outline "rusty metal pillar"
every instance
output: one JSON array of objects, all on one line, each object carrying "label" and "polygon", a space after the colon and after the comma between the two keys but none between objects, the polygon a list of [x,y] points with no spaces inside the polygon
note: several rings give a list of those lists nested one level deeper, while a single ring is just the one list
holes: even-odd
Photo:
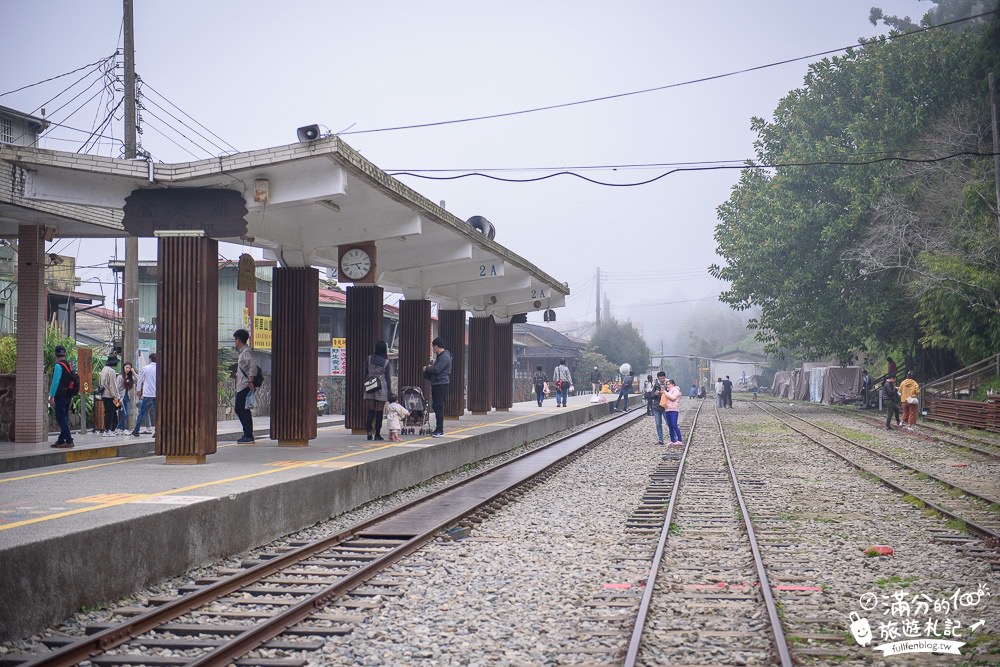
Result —
[{"label": "rusty metal pillar", "polygon": [[347,364],[345,382],[345,427],[351,430],[353,434],[365,434],[365,414],[363,384],[367,371],[367,358],[372,352],[375,341],[383,339],[383,288],[372,285],[356,285],[347,287],[346,308],[346,348]]},{"label": "rusty metal pillar", "polygon": [[492,347],[494,323],[492,317],[473,317],[469,323],[469,376],[468,399],[470,412],[475,415],[484,415],[488,413],[492,405],[494,375],[493,370],[493,351]]},{"label": "rusty metal pillar", "polygon": [[304,446],[317,435],[316,396],[318,377],[317,359],[318,351],[318,271],[310,267],[280,267],[273,270],[272,372],[271,384],[270,437],[282,446]]},{"label": "rusty metal pillar", "polygon": [[465,364],[466,312],[462,310],[444,310],[438,309],[439,325],[439,335],[445,340],[447,348],[452,356],[452,370],[448,395],[445,402],[445,418],[455,420],[460,419],[465,413]]},{"label": "rusty metal pillar", "polygon": [[158,241],[157,326],[157,353],[156,454],[166,456],[167,464],[191,464],[204,463],[208,454],[215,454],[217,446],[218,320],[218,241],[206,237],[161,236]]},{"label": "rusty metal pillar", "polygon": [[425,398],[429,400],[430,396],[429,384],[423,376],[423,367],[427,365],[432,355],[431,346],[431,301],[423,299],[405,299],[400,302],[399,324],[400,328],[398,379],[397,396],[402,387],[412,386],[420,388]]},{"label": "rusty metal pillar", "polygon": [[509,321],[502,323],[496,322],[493,327],[494,349],[493,359],[494,387],[494,393],[493,406],[499,411],[508,411],[513,405],[513,325]]},{"label": "rusty metal pillar", "polygon": [[17,352],[15,363],[15,394],[13,440],[19,443],[46,442],[48,415],[46,404],[49,387],[45,382],[45,374],[51,375],[54,369],[49,367],[42,373],[48,297],[45,282],[45,229],[33,225],[19,225],[17,255],[18,319],[16,336]]}]

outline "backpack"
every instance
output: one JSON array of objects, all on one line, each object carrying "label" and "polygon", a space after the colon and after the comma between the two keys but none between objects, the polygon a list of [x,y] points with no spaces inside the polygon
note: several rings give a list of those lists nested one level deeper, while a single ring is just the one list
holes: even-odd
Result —
[{"label": "backpack", "polygon": [[79,394],[80,380],[79,376],[68,362],[61,361],[57,363],[63,368],[63,372],[60,378],[60,382],[56,392],[56,397],[71,397]]}]

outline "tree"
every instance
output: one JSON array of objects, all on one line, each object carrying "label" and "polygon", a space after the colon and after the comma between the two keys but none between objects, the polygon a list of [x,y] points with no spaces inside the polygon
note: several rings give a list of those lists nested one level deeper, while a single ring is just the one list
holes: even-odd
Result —
[{"label": "tree", "polygon": [[595,331],[591,339],[590,349],[603,355],[612,363],[618,365],[628,362],[638,374],[648,366],[650,357],[650,350],[643,338],[630,322],[621,323],[613,319],[601,324]]},{"label": "tree", "polygon": [[878,39],[811,66],[803,87],[782,98],[771,121],[754,118],[756,161],[748,165],[728,200],[718,208],[717,251],[727,264],[709,268],[712,274],[731,283],[720,299],[740,311],[757,304],[761,314],[747,323],[770,353],[785,347],[808,356],[834,355],[846,363],[857,349],[917,339],[916,320],[905,316],[919,306],[892,272],[870,272],[848,252],[857,247],[872,220],[876,206],[891,185],[890,177],[900,172],[895,157],[920,158],[928,154],[899,150],[917,146],[923,129],[956,99],[965,99],[978,84],[972,68],[979,42],[967,34],[940,30],[894,40]]}]

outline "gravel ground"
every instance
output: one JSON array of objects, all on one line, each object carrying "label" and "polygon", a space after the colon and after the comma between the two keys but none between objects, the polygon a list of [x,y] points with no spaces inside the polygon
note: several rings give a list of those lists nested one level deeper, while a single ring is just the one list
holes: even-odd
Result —
[{"label": "gravel ground", "polygon": [[[329,640],[322,652],[302,654],[313,665],[509,665],[618,664],[648,564],[648,546],[631,542],[625,527],[665,449],[653,444],[653,419],[643,419],[499,510],[462,540],[439,539],[379,578],[400,581],[400,594],[371,599],[378,605],[350,635]],[[940,600],[960,588],[963,593],[983,585],[1000,592],[1000,581],[985,559],[963,555],[950,539],[962,539],[962,534],[836,459],[739,400],[734,410],[723,411],[723,421],[774,583],[807,588],[779,592],[787,633],[805,665],[851,665],[1000,664],[1000,623],[1000,602],[990,596],[960,609],[961,634],[980,618],[984,621],[969,640],[976,657],[935,657],[913,654],[884,658],[855,644],[848,631],[850,612],[859,610],[860,595],[873,592],[880,603],[890,603],[896,590]],[[268,546],[265,551],[339,530],[447,481],[441,478],[417,489],[397,494]],[[260,555],[262,549],[201,569],[118,603],[132,605]],[[112,618],[111,610],[101,610],[73,617],[50,633],[81,634],[85,625]],[[886,606],[867,612],[877,643],[881,643],[880,625],[894,620]],[[900,437],[832,414],[824,418],[883,438]],[[893,546],[893,557],[865,557],[863,549],[876,543]],[[686,642],[690,652],[711,652],[711,644],[693,632]],[[0,653],[37,649],[37,637],[0,647]],[[682,430],[687,436],[696,401],[682,403]]]}]

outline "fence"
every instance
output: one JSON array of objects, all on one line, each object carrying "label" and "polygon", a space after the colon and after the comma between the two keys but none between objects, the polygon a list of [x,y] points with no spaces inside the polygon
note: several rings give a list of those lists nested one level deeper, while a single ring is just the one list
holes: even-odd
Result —
[{"label": "fence", "polygon": [[922,390],[928,398],[946,396],[950,398],[972,397],[986,379],[1000,376],[1000,354],[996,354],[925,385]]},{"label": "fence", "polygon": [[991,401],[983,402],[967,400],[943,398],[928,398],[925,403],[927,418],[952,424],[968,426],[994,432],[1000,433],[1000,403]]}]

